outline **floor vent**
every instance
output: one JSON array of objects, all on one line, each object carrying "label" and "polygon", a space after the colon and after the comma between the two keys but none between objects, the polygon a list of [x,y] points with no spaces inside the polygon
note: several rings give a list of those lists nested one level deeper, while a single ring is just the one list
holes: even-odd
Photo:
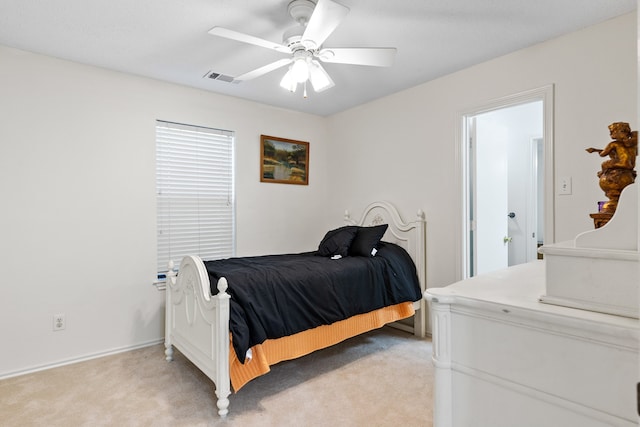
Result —
[{"label": "floor vent", "polygon": [[230,83],[234,83],[236,84],[240,82],[235,80],[232,76],[225,75],[223,74],[210,71],[204,77],[214,80],[216,80]]}]

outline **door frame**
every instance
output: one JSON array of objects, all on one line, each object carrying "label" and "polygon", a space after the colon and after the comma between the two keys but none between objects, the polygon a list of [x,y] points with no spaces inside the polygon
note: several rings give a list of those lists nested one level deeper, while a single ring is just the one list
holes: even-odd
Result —
[{"label": "door frame", "polygon": [[[530,261],[538,258],[537,249],[537,230],[539,205],[538,196],[538,175],[537,171],[538,163],[538,141],[541,140],[544,144],[544,137],[541,135],[530,137],[530,165],[528,190],[531,192],[527,196],[527,204],[530,208],[535,207],[535,215],[528,214],[526,236],[526,258]],[[533,231],[536,242],[531,241],[532,237],[530,236]],[[543,155],[544,153],[544,145],[543,148]]]},{"label": "door frame", "polygon": [[456,113],[456,150],[457,186],[461,191],[459,214],[459,223],[457,240],[456,275],[456,280],[462,280],[469,277],[469,248],[470,244],[469,237],[472,225],[468,219],[470,190],[469,185],[469,171],[470,163],[468,145],[469,131],[467,127],[468,117],[501,109],[536,101],[542,101],[543,108],[544,168],[544,242],[547,244],[555,242],[555,229],[554,212],[555,198],[553,121],[554,115],[554,85],[550,84],[542,87],[495,99],[471,108]]}]

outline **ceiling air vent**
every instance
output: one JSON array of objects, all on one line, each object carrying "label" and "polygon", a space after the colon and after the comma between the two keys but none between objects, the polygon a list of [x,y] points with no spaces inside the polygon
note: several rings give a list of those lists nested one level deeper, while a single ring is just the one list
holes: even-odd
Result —
[{"label": "ceiling air vent", "polygon": [[214,80],[237,84],[239,81],[234,80],[234,77],[211,71],[204,76],[205,77]]}]

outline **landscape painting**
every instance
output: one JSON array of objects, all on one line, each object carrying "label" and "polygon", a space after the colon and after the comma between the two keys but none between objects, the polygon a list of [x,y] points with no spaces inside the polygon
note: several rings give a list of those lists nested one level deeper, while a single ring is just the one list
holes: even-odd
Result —
[{"label": "landscape painting", "polygon": [[307,142],[263,135],[261,135],[261,173],[260,178],[261,182],[282,183],[291,184],[308,185],[309,149],[309,143]]}]

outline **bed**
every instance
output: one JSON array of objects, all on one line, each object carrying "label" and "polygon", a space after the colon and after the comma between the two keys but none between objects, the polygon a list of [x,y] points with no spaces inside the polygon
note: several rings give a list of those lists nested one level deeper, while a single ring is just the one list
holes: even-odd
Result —
[{"label": "bed", "polygon": [[[172,360],[174,346],[215,383],[218,412],[221,417],[227,416],[232,385],[236,392],[250,380],[268,372],[271,366],[281,361],[297,358],[387,324],[424,337],[426,329],[426,309],[421,294],[426,288],[426,239],[424,214],[420,210],[413,221],[404,222],[396,208],[388,202],[375,202],[368,206],[357,221],[346,211],[343,226],[327,232],[317,250],[307,253],[230,259],[223,261],[204,261],[192,255],[183,258],[177,276],[171,267],[167,275],[165,331],[165,355],[168,362]],[[272,275],[269,270],[274,257],[283,264],[271,270],[291,271],[295,278],[286,277],[277,279],[293,287],[286,293],[274,287],[275,296],[268,294],[255,276]],[[343,281],[333,285],[334,276],[338,277],[338,265],[363,270],[351,270]],[[370,280],[370,288],[371,297],[356,290],[355,283]],[[382,274],[385,288],[378,291],[375,278]],[[301,276],[300,271],[319,267],[320,271]],[[333,284],[323,288],[310,282],[318,280]],[[374,239],[373,251],[354,257],[356,249],[368,252]],[[309,260],[311,266],[299,267],[302,258]],[[324,309],[317,301],[333,301]],[[290,320],[277,320],[278,316],[292,316]],[[409,258],[410,267],[405,267],[403,257]],[[266,313],[270,322],[257,317]],[[255,293],[260,297],[245,301]],[[254,273],[246,274],[247,264]],[[306,290],[321,294],[305,294]],[[309,282],[309,286],[297,284]]]}]

